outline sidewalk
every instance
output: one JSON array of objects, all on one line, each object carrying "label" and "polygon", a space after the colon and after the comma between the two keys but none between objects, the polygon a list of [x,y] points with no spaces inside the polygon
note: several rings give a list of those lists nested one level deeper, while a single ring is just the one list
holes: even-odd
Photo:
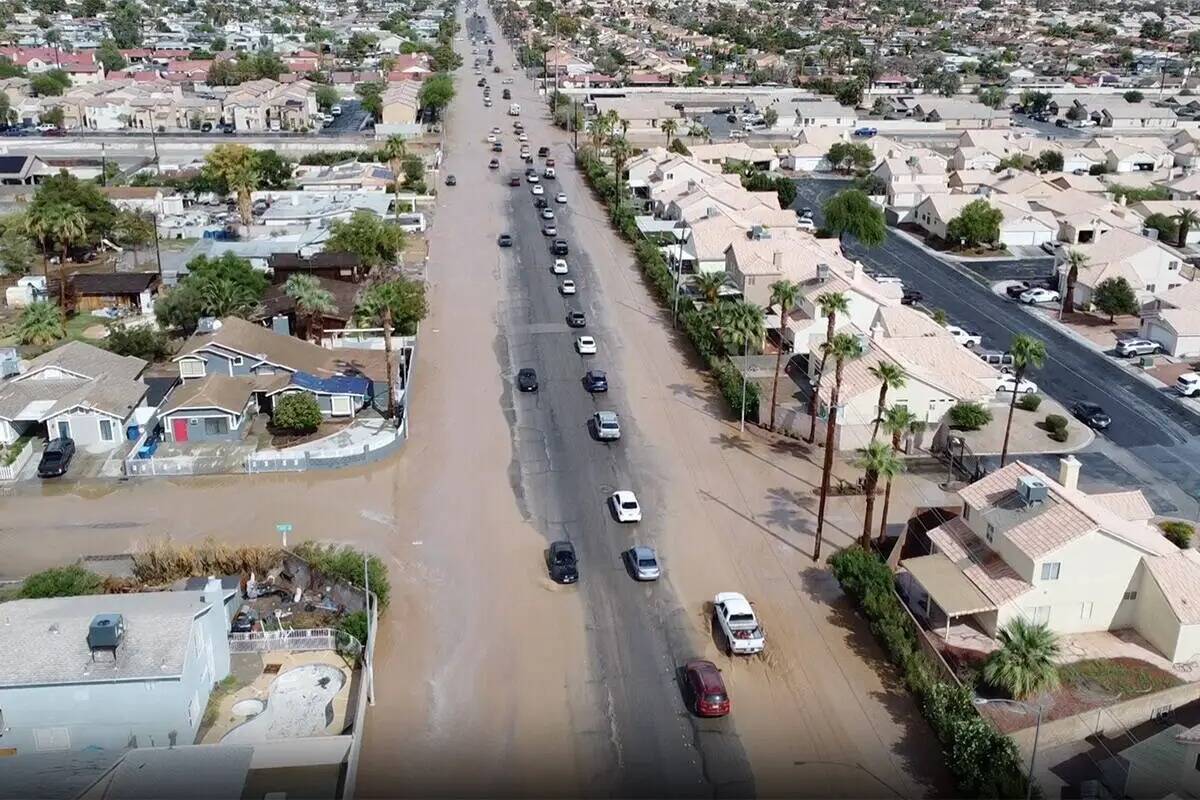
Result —
[{"label": "sidewalk", "polygon": [[[1051,261],[1053,257],[1040,252],[1036,255],[1032,255],[1010,252],[1002,255],[990,256],[974,256],[958,255],[950,252],[940,251],[928,245],[923,238],[895,226],[889,226],[888,230],[930,255],[940,260],[956,262],[960,265],[975,263],[980,263],[1018,261],[1028,261],[1039,257]],[[971,274],[977,280],[981,280],[980,276]]]}]

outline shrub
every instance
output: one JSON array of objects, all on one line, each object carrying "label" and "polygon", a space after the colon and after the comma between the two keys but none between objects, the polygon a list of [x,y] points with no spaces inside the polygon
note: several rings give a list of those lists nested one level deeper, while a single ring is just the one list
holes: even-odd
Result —
[{"label": "shrub", "polygon": [[355,638],[359,644],[365,646],[367,642],[368,632],[368,616],[366,611],[358,611],[344,616],[337,626],[339,630]]},{"label": "shrub", "polygon": [[176,545],[168,540],[158,540],[139,546],[133,553],[133,573],[141,581],[151,584],[163,584],[187,577],[214,575],[247,574],[253,572],[264,574],[279,562],[279,551],[275,548],[247,546],[235,547],[208,539],[198,545]]},{"label": "shrub", "polygon": [[981,404],[973,402],[960,402],[950,409],[949,415],[951,426],[957,429],[969,431],[977,430],[992,421],[992,412]]},{"label": "shrub", "polygon": [[23,582],[19,594],[20,598],[31,599],[74,596],[98,594],[102,592],[103,581],[100,576],[77,565],[53,568],[31,575]]},{"label": "shrub", "polygon": [[1050,431],[1049,436],[1053,441],[1061,443],[1066,442],[1069,438],[1069,433],[1066,429]]},{"label": "shrub", "polygon": [[129,327],[110,326],[105,343],[106,348],[117,355],[131,356],[152,362],[164,359],[169,353],[168,338],[165,333],[148,324]]},{"label": "shrub", "polygon": [[[308,561],[313,568],[327,577],[358,587],[364,587],[364,554],[349,546],[342,546],[305,541],[295,548],[296,554]],[[380,612],[387,607],[390,596],[390,585],[385,564],[377,555],[369,554],[365,559],[371,590],[378,600]]]},{"label": "shrub", "polygon": [[1033,412],[1037,411],[1042,401],[1042,397],[1037,394],[1024,394],[1017,401],[1017,407],[1023,410]]},{"label": "shrub", "polygon": [[[735,414],[742,414],[743,390],[743,380],[741,374],[731,361],[722,358],[710,360],[710,366],[723,396]],[[745,416],[749,419],[757,419],[759,405],[759,393],[757,385],[747,382],[745,386]]]},{"label": "shrub", "polygon": [[1065,431],[1068,426],[1068,421],[1066,417],[1056,414],[1048,414],[1045,419],[1043,425],[1046,429],[1052,433],[1058,431]]},{"label": "shrub", "polygon": [[272,425],[280,430],[300,433],[315,431],[324,419],[315,395],[309,392],[290,392],[277,398],[275,402],[272,417]]},{"label": "shrub", "polygon": [[1195,532],[1195,528],[1192,524],[1180,521],[1167,521],[1159,524],[1166,538],[1181,549],[1185,549],[1189,547]]}]

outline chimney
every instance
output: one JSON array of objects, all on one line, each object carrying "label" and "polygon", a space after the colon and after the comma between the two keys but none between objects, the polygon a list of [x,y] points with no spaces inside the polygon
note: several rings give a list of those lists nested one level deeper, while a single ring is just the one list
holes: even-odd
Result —
[{"label": "chimney", "polygon": [[782,251],[776,250],[773,254],[772,262],[774,267],[778,270],[782,272],[783,266],[783,255]]},{"label": "chimney", "polygon": [[877,322],[876,324],[872,326],[870,333],[870,337],[872,341],[876,340],[882,337],[883,329],[882,324]]},{"label": "chimney", "polygon": [[1068,455],[1060,460],[1060,468],[1058,481],[1066,490],[1077,490],[1079,477],[1081,468],[1081,462],[1072,455]]},{"label": "chimney", "polygon": [[852,282],[856,281],[859,277],[861,264],[857,261],[852,261],[850,267],[848,275],[849,281]]}]

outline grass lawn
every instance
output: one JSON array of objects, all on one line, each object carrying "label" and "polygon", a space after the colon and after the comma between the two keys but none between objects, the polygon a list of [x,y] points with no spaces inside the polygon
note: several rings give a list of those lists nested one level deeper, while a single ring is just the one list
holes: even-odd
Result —
[{"label": "grass lawn", "polygon": [[1126,697],[1158,691],[1180,685],[1183,681],[1171,674],[1147,662],[1130,658],[1112,659],[1091,659],[1064,665],[1059,668],[1059,675],[1063,685],[1076,688],[1097,690]]}]

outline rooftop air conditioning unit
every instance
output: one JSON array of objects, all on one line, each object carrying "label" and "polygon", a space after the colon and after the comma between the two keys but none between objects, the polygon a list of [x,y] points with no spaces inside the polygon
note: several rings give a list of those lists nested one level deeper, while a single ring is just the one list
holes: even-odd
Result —
[{"label": "rooftop air conditioning unit", "polygon": [[756,225],[750,229],[750,238],[754,240],[764,240],[769,238],[769,234],[764,226]]},{"label": "rooftop air conditioning unit", "polygon": [[1018,482],[1017,491],[1022,500],[1027,506],[1044,502],[1048,497],[1048,488],[1045,482],[1039,478],[1027,475],[1019,478]]},{"label": "rooftop air conditioning unit", "polygon": [[821,282],[827,281],[831,275],[831,269],[829,265],[824,263],[817,264],[816,273],[817,280]]},{"label": "rooftop air conditioning unit", "polygon": [[7,348],[0,348],[0,378],[7,378],[20,372],[20,360],[18,351],[14,348],[9,347]]},{"label": "rooftop air conditioning unit", "polygon": [[215,317],[202,317],[198,319],[196,329],[197,333],[214,333],[222,327],[221,321]]},{"label": "rooftop air conditioning unit", "polygon": [[117,647],[121,644],[125,628],[122,614],[97,614],[88,625],[87,643],[94,656],[96,650],[107,650],[115,655]]},{"label": "rooftop air conditioning unit", "polygon": [[1160,232],[1157,228],[1143,227],[1141,233],[1143,237],[1153,240],[1158,240]]}]

